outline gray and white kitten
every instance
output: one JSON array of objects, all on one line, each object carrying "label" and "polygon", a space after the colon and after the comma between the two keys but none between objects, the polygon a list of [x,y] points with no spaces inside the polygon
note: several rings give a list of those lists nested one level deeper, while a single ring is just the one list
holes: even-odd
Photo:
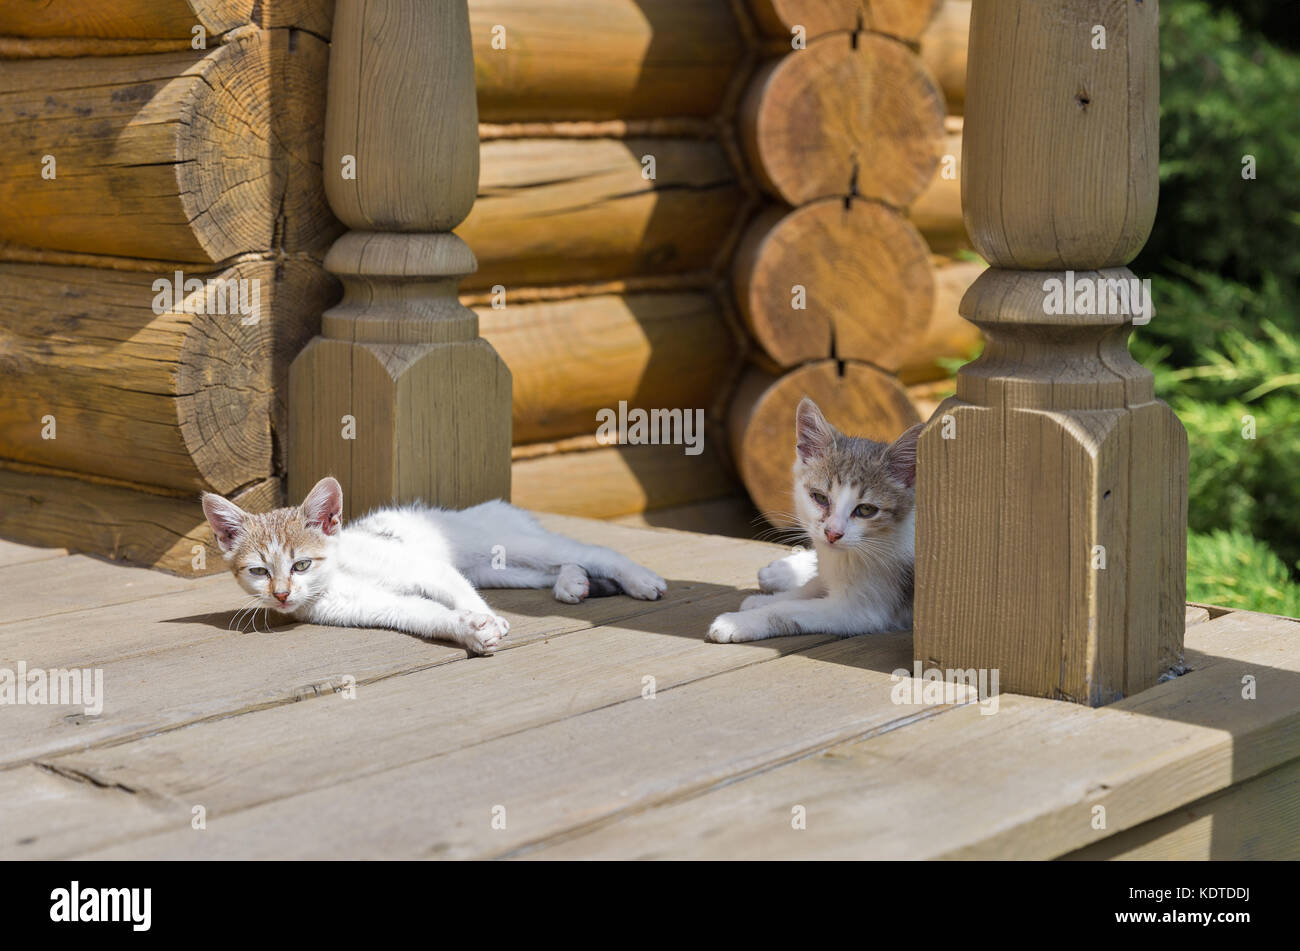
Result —
[{"label": "gray and white kitten", "polygon": [[761,593],[744,599],[738,612],[722,614],[713,621],[706,639],[717,642],[738,642],[805,633],[823,633],[847,636],[909,629],[912,623],[916,444],[923,425],[913,426],[889,445],[842,434],[831,425],[811,399],[803,398],[796,411],[796,460],[794,466],[794,512],[814,548],[776,561],[758,572]]},{"label": "gray and white kitten", "polygon": [[474,654],[492,653],[510,626],[486,604],[475,588],[553,588],[557,600],[575,604],[587,597],[624,593],[638,599],[655,600],[667,589],[664,579],[610,549],[584,543],[547,531],[528,513],[498,499],[456,512],[417,504],[378,509],[344,528],[341,523],[342,489],[334,478],[318,481],[301,505],[253,515],[219,495],[204,493],[202,505],[227,565],[241,587],[255,599],[248,607],[272,609],[300,621],[334,626],[391,628],[429,638],[452,640]]}]

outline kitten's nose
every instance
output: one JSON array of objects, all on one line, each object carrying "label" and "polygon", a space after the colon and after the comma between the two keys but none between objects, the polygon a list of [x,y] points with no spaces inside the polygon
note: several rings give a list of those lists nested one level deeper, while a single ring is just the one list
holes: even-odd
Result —
[{"label": "kitten's nose", "polygon": [[282,604],[286,602],[289,596],[289,592],[273,592],[274,597]]},{"label": "kitten's nose", "polygon": [[825,535],[829,543],[833,544],[841,538],[842,538],[844,533],[828,526],[825,530]]}]

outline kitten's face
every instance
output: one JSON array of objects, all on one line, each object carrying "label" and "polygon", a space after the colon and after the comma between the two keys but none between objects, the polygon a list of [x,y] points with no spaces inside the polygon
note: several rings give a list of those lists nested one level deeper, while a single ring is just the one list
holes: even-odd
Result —
[{"label": "kitten's face", "polygon": [[797,446],[794,473],[795,513],[801,525],[819,549],[866,552],[892,550],[910,541],[904,535],[911,530],[915,499],[915,449],[921,426],[911,428],[890,445],[844,435],[835,430],[812,401],[804,398],[796,415]]},{"label": "kitten's face", "polygon": [[264,514],[247,513],[224,498],[211,494],[203,495],[203,506],[227,565],[241,588],[258,598],[255,606],[288,612],[314,601],[329,585],[332,550],[341,517],[341,489],[335,480],[328,478],[318,483],[301,506],[280,509]]}]

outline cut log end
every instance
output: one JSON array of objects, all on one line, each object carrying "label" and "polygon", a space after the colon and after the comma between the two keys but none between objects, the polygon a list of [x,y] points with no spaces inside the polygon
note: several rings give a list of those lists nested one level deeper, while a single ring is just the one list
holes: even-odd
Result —
[{"label": "cut log end", "polygon": [[768,36],[789,38],[796,27],[803,27],[809,39],[831,32],[862,29],[885,34],[907,40],[914,40],[924,31],[940,4],[940,0],[751,0],[751,7],[760,29]]},{"label": "cut log end", "polygon": [[326,44],[316,36],[283,30],[247,30],[217,48],[142,56],[0,62],[0,116],[22,116],[0,163],[0,238],[54,250],[215,264],[249,252],[314,250],[325,246],[339,230],[326,204],[320,166]]},{"label": "cut log end", "polygon": [[878,199],[896,207],[906,207],[928,185],[943,149],[945,107],[942,94],[916,55],[907,46],[889,38],[868,34],[834,34],[814,41],[806,48],[764,65],[751,83],[740,109],[741,140],[753,172],[766,190],[793,206],[822,198],[854,195]]},{"label": "cut log end", "polygon": [[856,360],[894,371],[923,337],[932,312],[935,291],[931,254],[916,229],[899,214],[875,202],[831,200],[814,203],[785,214],[779,207],[763,214],[749,227],[737,251],[733,273],[738,306],[751,332],[770,359],[785,369],[810,361],[833,357]]}]

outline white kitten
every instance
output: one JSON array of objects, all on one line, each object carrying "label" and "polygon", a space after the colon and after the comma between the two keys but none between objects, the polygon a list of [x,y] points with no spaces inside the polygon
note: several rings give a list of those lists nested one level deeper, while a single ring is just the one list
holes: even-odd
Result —
[{"label": "white kitten", "polygon": [[795,512],[814,549],[773,562],[758,573],[763,594],[746,597],[739,611],[718,616],[711,625],[706,639],[718,642],[740,642],[801,633],[825,633],[846,636],[908,629],[912,624],[916,442],[923,426],[914,426],[889,445],[843,435],[828,422],[812,400],[804,398],[796,411]]},{"label": "white kitten", "polygon": [[529,514],[498,499],[459,512],[417,505],[379,509],[346,527],[341,527],[342,491],[338,481],[328,477],[318,482],[301,505],[253,515],[220,496],[205,492],[202,505],[228,566],[242,588],[256,598],[255,605],[281,612],[303,622],[341,626],[390,628],[426,637],[451,639],[477,655],[494,651],[510,625],[490,609],[475,588],[553,588],[556,598],[567,603],[623,592],[640,599],[655,600],[667,589],[662,578],[608,548],[585,544],[545,530]]}]

